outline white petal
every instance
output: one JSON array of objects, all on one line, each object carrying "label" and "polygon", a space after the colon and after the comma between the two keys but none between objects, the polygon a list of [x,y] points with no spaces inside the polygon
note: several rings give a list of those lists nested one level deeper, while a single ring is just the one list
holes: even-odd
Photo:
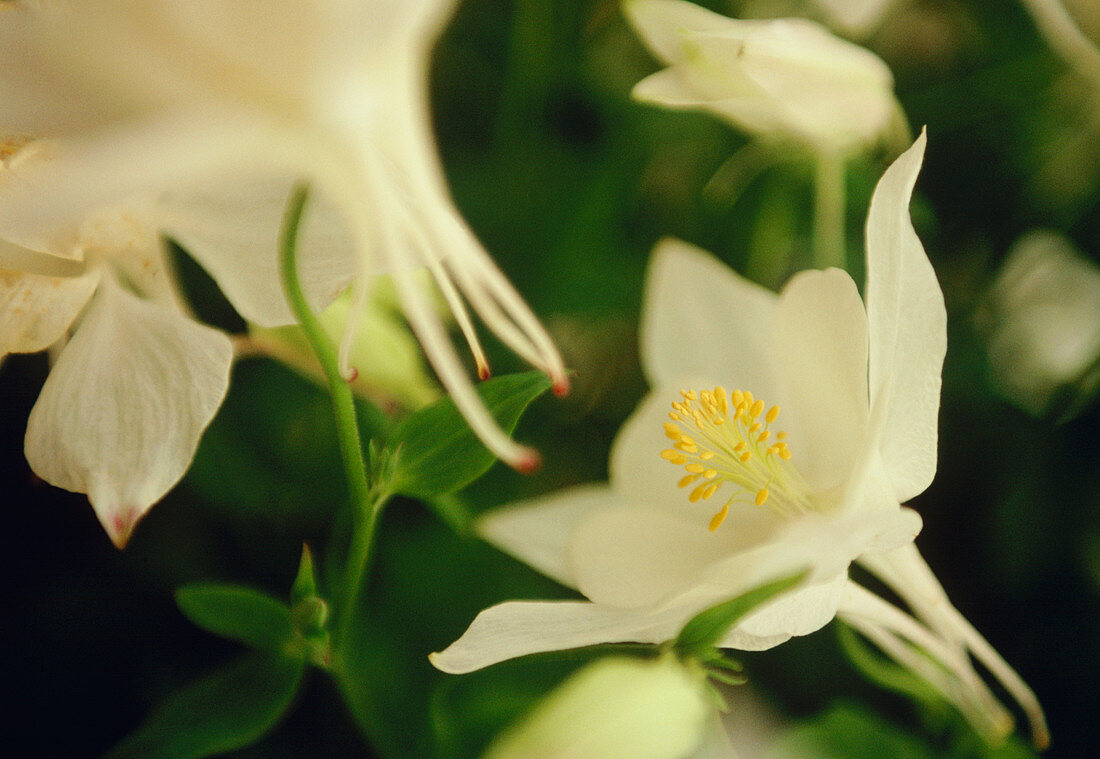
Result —
[{"label": "white petal", "polygon": [[[203,192],[172,193],[163,197],[158,205],[157,216],[164,231],[176,240],[208,270],[244,318],[263,327],[282,326],[296,321],[284,297],[279,272],[278,252],[281,224],[293,182],[289,179],[258,178],[230,183],[226,182]],[[298,258],[299,279],[314,311],[321,311],[347,287],[357,267],[354,243],[335,208],[324,200],[323,194],[315,191],[311,196],[299,231]]]},{"label": "white petal", "polygon": [[648,273],[640,331],[641,360],[649,381],[656,386],[675,381],[686,375],[712,377],[730,387],[739,387],[762,396],[773,383],[771,337],[778,299],[775,294],[741,277],[709,254],[696,247],[675,239],[664,239],[655,246]]},{"label": "white petal", "polygon": [[938,413],[940,401],[941,372],[946,348],[946,313],[942,293],[930,263],[911,224],[908,206],[924,154],[926,139],[923,131],[912,147],[896,160],[880,181],[872,198],[867,224],[867,306],[870,343],[869,374],[871,403],[887,404],[881,446],[883,461],[895,488],[897,500],[903,502],[923,491],[933,479],[936,467]]},{"label": "white petal", "polygon": [[676,109],[689,109],[703,106],[706,101],[691,88],[677,69],[669,68],[654,73],[638,82],[634,87],[631,94],[633,98],[639,101]]},{"label": "white petal", "polygon": [[805,271],[792,278],[780,296],[773,349],[784,383],[784,397],[765,400],[782,404],[780,426],[789,430],[792,462],[811,487],[822,491],[848,480],[864,440],[868,413],[867,390],[867,336],[866,315],[855,284],[845,272],[831,268],[826,271]]},{"label": "white petal", "polygon": [[45,231],[70,229],[97,209],[137,198],[156,198],[164,189],[206,187],[235,181],[261,167],[270,175],[312,177],[309,167],[331,167],[326,157],[298,132],[290,131],[282,124],[256,117],[254,113],[215,104],[136,122],[129,128],[107,130],[52,144],[41,160],[34,158],[18,164],[19,178],[34,190],[7,195],[0,207],[0,225],[10,239],[41,237]]},{"label": "white petal", "polygon": [[124,546],[137,520],[181,478],[192,458],[201,433],[212,418],[227,389],[232,350],[228,338],[216,331],[188,320],[160,306],[144,302],[105,279],[77,331],[49,375],[28,422],[25,452],[33,471],[48,482],[71,491],[85,492],[115,545]]},{"label": "white petal", "polygon": [[570,543],[570,569],[579,589],[595,603],[618,607],[636,607],[651,604],[691,589],[708,566],[756,539],[760,539],[759,535],[744,535],[734,530],[715,533],[707,530],[707,520],[694,520],[669,511],[644,508],[620,507],[603,510],[582,521],[574,531]]},{"label": "white petal", "polygon": [[615,642],[657,643],[674,638],[682,626],[690,617],[691,611],[678,608],[655,614],[651,609],[618,609],[581,601],[547,601],[543,602],[509,601],[481,611],[465,633],[445,650],[431,655],[430,660],[440,670],[454,674],[461,674],[524,655]]},{"label": "white petal", "polygon": [[698,32],[718,34],[737,35],[739,22],[683,0],[626,0],[622,7],[627,19],[638,35],[655,55],[666,63],[673,63],[683,59],[682,40],[685,33]]},{"label": "white petal", "polygon": [[497,547],[559,582],[575,589],[576,583],[569,569],[569,540],[576,526],[583,520],[602,510],[618,505],[620,502],[606,485],[583,485],[492,511],[477,522],[477,531],[480,536]]},{"label": "white petal", "polygon": [[61,338],[92,295],[99,278],[97,272],[91,271],[77,277],[55,277],[0,270],[0,356],[13,352],[25,353],[43,350]]}]

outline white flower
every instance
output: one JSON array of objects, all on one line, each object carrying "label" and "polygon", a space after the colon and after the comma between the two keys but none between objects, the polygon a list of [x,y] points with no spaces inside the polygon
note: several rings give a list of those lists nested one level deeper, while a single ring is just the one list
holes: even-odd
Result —
[{"label": "white flower", "polygon": [[683,0],[625,0],[624,13],[646,45],[667,67],[635,85],[635,98],[670,108],[706,110],[757,136],[792,140],[822,152],[851,155],[875,144],[902,116],[892,91],[894,79],[885,63],[871,52],[834,36],[817,23],[803,19],[739,20],[719,15]]},{"label": "white flower", "polygon": [[539,703],[530,714],[503,732],[483,755],[482,759],[682,759],[702,742],[708,719],[715,711],[702,669],[684,664],[669,654],[653,660],[613,657],[600,660],[580,670]]},{"label": "white flower", "polygon": [[[136,197],[154,200],[161,229],[181,242],[212,275],[245,318],[264,327],[292,322],[277,276],[276,238],[290,186],[303,179],[314,188],[299,254],[304,289],[316,309],[324,307],[353,279],[357,307],[367,295],[370,275],[385,270],[394,276],[404,309],[437,374],[482,440],[503,459],[520,468],[535,464],[534,453],[507,438],[480,403],[441,322],[413,281],[413,268],[430,269],[472,347],[482,376],[489,372],[461,296],[506,343],[554,378],[556,391],[565,393],[568,383],[559,356],[541,326],[482,249],[452,204],[433,143],[427,109],[427,77],[430,48],[453,9],[453,0],[368,1],[310,0],[277,7],[257,0],[104,0],[94,3],[41,0],[6,4],[0,16],[0,132],[56,139],[64,147],[63,161],[34,180],[49,195],[12,203],[0,211],[0,223],[29,230],[48,228],[82,210]],[[339,351],[346,377],[354,373],[348,362],[353,336],[349,328]]]},{"label": "white flower", "polygon": [[1083,257],[1064,236],[1050,231],[1033,231],[1020,238],[1012,247],[986,297],[984,317],[990,332],[988,356],[991,379],[1004,395],[1026,411],[1040,415],[1052,409],[1060,393],[1085,398],[1095,389],[1100,377],[1100,269]]},{"label": "white flower", "polygon": [[[181,478],[193,457],[199,438],[226,394],[233,351],[227,336],[187,318],[178,304],[149,208],[131,205],[102,209],[59,231],[52,240],[26,238],[0,239],[0,357],[12,352],[36,352],[58,344],[63,347],[31,412],[24,449],[33,472],[53,485],[86,494],[113,543],[122,548],[140,517]],[[20,185],[22,167],[49,160],[46,146],[33,143],[24,145],[6,144],[0,156],[0,204]]]},{"label": "white flower", "polygon": [[[710,256],[681,242],[660,243],[651,264],[641,331],[643,367],[655,388],[623,427],[612,449],[610,486],[587,486],[502,510],[486,518],[480,530],[490,541],[586,596],[590,601],[508,602],[482,611],[464,635],[432,660],[443,671],[465,672],[523,654],[608,642],[669,640],[697,611],[805,565],[813,570],[807,583],[742,620],[720,644],[728,648],[762,649],[819,629],[840,612],[918,644],[947,669],[941,679],[979,696],[1002,724],[1003,711],[974,674],[965,653],[968,647],[1027,705],[1038,709],[1030,692],[950,605],[911,544],[922,523],[914,511],[898,505],[925,490],[935,473],[940,376],[946,345],[946,314],[939,285],[909,220],[908,203],[923,158],[924,134],[886,173],[877,187],[868,217],[866,307],[849,275],[837,269],[797,273],[778,296],[737,276]],[[934,625],[933,632],[848,579],[848,566],[860,558]]]}]

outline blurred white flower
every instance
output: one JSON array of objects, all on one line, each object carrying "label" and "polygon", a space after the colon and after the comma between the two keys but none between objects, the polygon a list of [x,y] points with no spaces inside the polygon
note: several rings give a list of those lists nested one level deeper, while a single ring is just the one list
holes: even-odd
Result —
[{"label": "blurred white flower", "polygon": [[988,355],[991,380],[1003,395],[1022,408],[1036,415],[1047,413],[1064,392],[1070,402],[1088,397],[1100,381],[1100,268],[1083,257],[1064,236],[1051,231],[1034,231],[1024,236],[1012,247],[987,295],[981,318],[989,334]]},{"label": "blurred white flower", "polygon": [[[805,584],[745,617],[719,645],[762,650],[818,629],[839,614],[856,616],[863,629],[901,637],[928,652],[903,663],[923,674],[922,660],[954,688],[946,696],[976,693],[986,711],[964,710],[980,729],[993,720],[1000,731],[1007,715],[974,673],[965,652],[972,650],[1032,712],[1039,733],[1045,731],[1033,695],[952,608],[911,542],[922,525],[917,513],[899,504],[923,492],[935,475],[941,367],[946,348],[946,312],[937,279],[909,220],[908,205],[926,145],[923,136],[887,170],[874,193],[868,218],[866,307],[852,279],[843,270],[809,271],[795,275],[778,296],[746,281],[703,252],[675,240],[659,244],[650,270],[641,331],[641,361],[654,389],[621,430],[612,449],[610,486],[586,486],[501,510],[484,519],[480,532],[498,546],[586,596],[590,601],[507,602],[482,611],[461,638],[431,660],[443,671],[465,672],[520,655],[608,642],[670,640],[696,612],[770,579],[807,566],[813,571]],[[904,612],[848,580],[848,566],[859,558],[937,627],[934,634]]]},{"label": "blurred white flower", "polygon": [[708,719],[715,711],[702,670],[667,654],[652,660],[617,657],[602,659],[583,668],[535,706],[531,713],[503,732],[483,755],[482,759],[684,759],[703,741]]},{"label": "blurred white flower", "polygon": [[[12,352],[37,352],[55,345],[62,347],[29,418],[25,444],[27,460],[37,476],[56,486],[86,494],[113,543],[122,548],[139,519],[180,479],[190,463],[203,430],[211,420],[227,390],[232,351],[228,337],[188,318],[177,301],[149,207],[125,205],[99,210],[57,231],[52,239],[14,236],[0,226],[0,357]],[[22,170],[50,161],[48,145],[7,143],[0,155],[0,205],[15,191],[24,193]]]},{"label": "blurred white flower", "polygon": [[898,0],[812,0],[827,18],[832,26],[847,35],[855,37],[866,37],[875,31],[893,6],[897,4]]},{"label": "blurred white flower", "polygon": [[[568,388],[560,358],[541,326],[481,247],[453,205],[433,143],[427,104],[428,53],[455,5],[453,0],[368,1],[308,0],[277,8],[256,0],[103,0],[93,3],[58,0],[22,0],[0,10],[0,132],[58,139],[63,151],[52,170],[44,169],[32,180],[44,192],[33,199],[16,198],[0,211],[0,223],[36,234],[92,208],[136,197],[156,201],[158,225],[201,261],[245,318],[264,327],[293,321],[277,276],[276,237],[289,190],[294,181],[310,181],[314,197],[304,225],[299,258],[304,290],[316,309],[323,308],[353,280],[356,310],[362,305],[374,272],[391,272],[410,322],[442,382],[481,439],[499,456],[519,468],[535,464],[535,453],[514,443],[500,430],[477,397],[440,320],[413,281],[412,269],[426,267],[432,272],[473,349],[482,375],[489,373],[462,296],[506,343],[552,376],[559,394]],[[347,377],[354,325],[343,336],[340,355]]]},{"label": "blurred white flower", "polygon": [[875,144],[904,118],[893,94],[893,78],[887,65],[870,51],[835,37],[819,24],[804,19],[744,20],[728,18],[682,0],[625,0],[623,7],[627,18],[654,55],[669,66],[638,83],[633,92],[636,99],[675,109],[699,109],[712,113],[759,137],[797,142],[819,152],[851,156]]}]

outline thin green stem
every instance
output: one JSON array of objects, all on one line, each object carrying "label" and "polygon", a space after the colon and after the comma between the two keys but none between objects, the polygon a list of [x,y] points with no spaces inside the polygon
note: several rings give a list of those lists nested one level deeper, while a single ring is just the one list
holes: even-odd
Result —
[{"label": "thin green stem", "polygon": [[324,372],[332,396],[338,441],[350,498],[352,531],[342,584],[342,592],[339,605],[336,644],[337,658],[341,659],[368,563],[378,516],[389,494],[373,494],[367,478],[366,464],[363,455],[352,391],[341,375],[336,351],[319,321],[308,305],[298,277],[296,260],[298,231],[309,193],[307,184],[299,184],[294,187],[287,205],[280,236],[280,272],[285,296]]},{"label": "thin green stem", "polygon": [[816,166],[814,204],[814,252],[816,265],[820,267],[832,267],[844,268],[846,261],[846,168],[843,158],[823,151],[818,157]]}]

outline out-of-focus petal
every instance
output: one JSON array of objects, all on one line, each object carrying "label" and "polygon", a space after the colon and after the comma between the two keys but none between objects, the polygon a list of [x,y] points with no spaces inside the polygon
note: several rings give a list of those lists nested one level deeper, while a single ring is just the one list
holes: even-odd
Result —
[{"label": "out-of-focus petal", "polygon": [[[227,184],[199,192],[167,194],[157,205],[158,219],[166,234],[174,238],[210,272],[231,302],[246,319],[263,327],[282,326],[296,321],[283,295],[279,270],[278,253],[281,222],[292,185],[291,179],[257,179]],[[354,243],[336,209],[325,202],[323,194],[315,194],[303,218],[298,241],[298,275],[310,305],[318,312],[326,307],[347,287],[356,270]]]},{"label": "out-of-focus petal", "polygon": [[46,481],[64,489],[86,493],[113,542],[122,548],[138,520],[180,479],[190,463],[203,430],[211,420],[227,389],[232,350],[228,337],[162,307],[140,300],[105,278],[78,329],[50,373],[28,421],[25,452],[32,469]]},{"label": "out-of-focus petal", "polygon": [[44,350],[62,337],[94,292],[99,276],[93,270],[76,277],[55,277],[4,270],[0,270],[0,356],[10,353],[26,353]]}]

